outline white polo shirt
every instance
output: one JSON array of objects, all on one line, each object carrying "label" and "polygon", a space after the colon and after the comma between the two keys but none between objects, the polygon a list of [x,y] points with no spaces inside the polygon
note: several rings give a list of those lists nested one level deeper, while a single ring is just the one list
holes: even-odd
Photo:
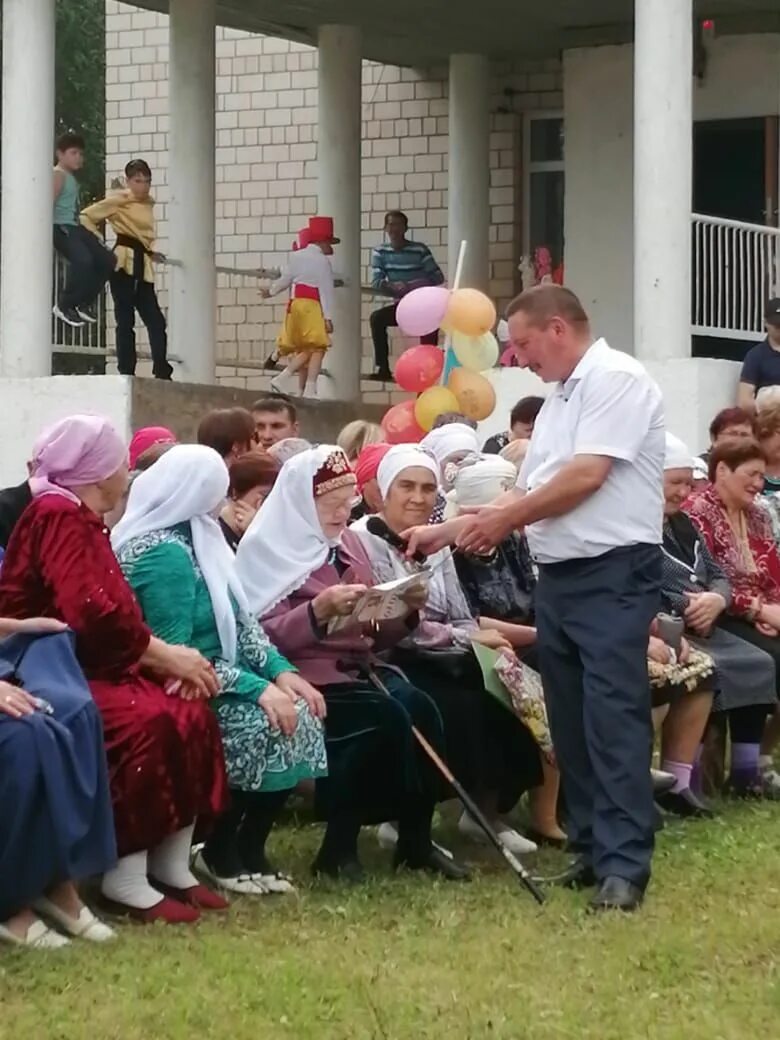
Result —
[{"label": "white polo shirt", "polygon": [[639,362],[625,352],[614,350],[601,338],[588,349],[569,378],[558,385],[545,402],[536,419],[529,448],[518,478],[518,487],[532,491],[548,482],[563,466],[578,455],[603,455],[615,460],[602,487],[567,514],[534,522],[525,530],[532,555],[541,564],[599,556],[615,548],[639,544],[660,544],[662,537],[663,493],[663,465],[665,442],[664,414],[661,392]]}]

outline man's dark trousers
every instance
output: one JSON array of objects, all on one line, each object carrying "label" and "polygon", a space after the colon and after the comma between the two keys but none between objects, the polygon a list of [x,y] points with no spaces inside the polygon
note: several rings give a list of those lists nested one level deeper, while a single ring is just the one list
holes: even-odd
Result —
[{"label": "man's dark trousers", "polygon": [[639,545],[619,548],[598,557],[541,565],[536,597],[536,617],[540,666],[552,735],[568,811],[567,828],[571,849],[591,864],[599,881],[614,874],[644,888],[649,878],[654,841],[654,810],[650,763],[653,736],[647,662],[649,627],[660,607],[661,553],[659,546]]},{"label": "man's dark trousers", "polygon": [[93,303],[114,271],[116,261],[115,254],[106,248],[96,236],[82,226],[54,225],[54,245],[58,253],[67,259],[69,263],[66,284],[59,301],[60,307],[64,310],[87,307]]},{"label": "man's dark trousers", "polygon": [[[389,372],[389,352],[388,329],[397,326],[396,313],[397,303],[382,307],[370,314],[370,325],[374,349],[375,366],[382,372]],[[420,337],[419,342],[436,345],[438,341],[438,330]]]}]

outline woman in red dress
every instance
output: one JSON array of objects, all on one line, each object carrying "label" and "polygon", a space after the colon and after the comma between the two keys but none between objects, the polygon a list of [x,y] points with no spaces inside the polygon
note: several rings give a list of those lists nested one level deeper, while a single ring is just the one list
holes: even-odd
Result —
[{"label": "woman in red dress", "polygon": [[0,583],[0,614],[8,617],[47,616],[63,620],[76,634],[77,655],[102,717],[120,861],[102,880],[103,896],[119,909],[143,921],[189,922],[198,919],[201,909],[222,909],[228,904],[198,883],[189,870],[189,854],[195,820],[215,816],[225,807],[227,787],[218,723],[207,702],[219,689],[213,667],[194,649],[167,645],[151,635],[113,553],[102,516],[118,503],[127,485],[127,448],[107,419],[80,414],[61,421],[44,432],[35,446],[30,483],[33,499],[15,529],[4,558]]}]

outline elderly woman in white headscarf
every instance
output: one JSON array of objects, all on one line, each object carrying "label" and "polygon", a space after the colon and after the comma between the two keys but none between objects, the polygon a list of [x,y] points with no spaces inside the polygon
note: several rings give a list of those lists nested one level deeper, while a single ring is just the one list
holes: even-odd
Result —
[{"label": "elderly woman in white headscarf", "polygon": [[434,702],[397,672],[383,667],[373,653],[400,640],[418,623],[417,609],[425,598],[418,588],[407,595],[402,615],[394,620],[363,622],[353,615],[368,586],[373,584],[371,568],[358,538],[346,529],[356,494],[356,479],[343,450],[326,444],[294,456],[284,464],[275,486],[238,547],[237,566],[252,612],[261,617],[272,640],[323,693],[327,706],[325,727],[330,776],[317,782],[315,806],[318,816],[328,821],[325,837],[313,867],[315,874],[358,882],[363,876],[356,845],[361,825],[399,820],[399,836],[395,866],[428,871],[455,881],[464,878],[468,872],[431,845],[430,831],[434,807],[442,789],[434,769],[413,738],[413,724],[443,753],[442,723]]},{"label": "elderly woman in white headscarf", "polygon": [[249,894],[292,891],[291,883],[272,867],[264,851],[267,837],[290,792],[299,781],[326,775],[327,767],[322,721],[326,709],[321,696],[297,671],[273,646],[251,613],[235,571],[235,560],[214,517],[228,491],[228,470],[218,453],[206,446],[175,446],[133,482],[125,515],[113,531],[112,542],[126,578],[133,589],[148,625],[159,638],[198,649],[214,665],[222,688],[212,704],[220,726],[231,793],[231,807],[218,821],[198,858],[198,869],[227,890]]},{"label": "elderly woman in white headscarf", "polygon": [[420,442],[420,447],[431,455],[436,462],[441,493],[436,497],[430,519],[430,523],[440,523],[443,518],[445,504],[444,495],[451,487],[458,465],[465,460],[478,457],[480,452],[480,442],[476,430],[464,423],[452,422],[431,430]]},{"label": "elderly woman in white headscarf", "polygon": [[[495,649],[512,649],[508,641],[492,628],[482,628],[473,616],[461,589],[450,550],[444,549],[428,558],[430,574],[427,602],[421,611],[419,625],[409,633],[392,656],[414,683],[433,697],[443,718],[448,759],[453,772],[495,822],[501,840],[517,854],[535,850],[534,846],[500,819],[500,814],[510,811],[523,792],[541,783],[540,755],[528,730],[485,691],[483,678],[472,648],[473,641]],[[438,466],[429,454],[414,445],[397,445],[388,452],[379,465],[377,478],[384,505],[379,517],[396,534],[423,522],[430,513],[437,489]],[[358,535],[370,559],[375,580],[381,582],[409,574],[409,566],[401,552],[370,531],[368,518],[360,519],[350,528]],[[475,825],[465,813],[460,822],[461,833],[479,839]]]}]

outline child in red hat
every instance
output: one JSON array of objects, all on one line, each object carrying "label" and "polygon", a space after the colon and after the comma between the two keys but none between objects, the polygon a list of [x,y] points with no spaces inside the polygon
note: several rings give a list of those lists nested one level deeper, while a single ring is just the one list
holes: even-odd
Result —
[{"label": "child in red hat", "polygon": [[330,335],[333,331],[332,317],[334,284],[334,275],[329,257],[340,240],[335,237],[332,218],[316,216],[309,219],[308,226],[300,232],[290,257],[286,271],[268,289],[260,290],[265,299],[289,288],[290,296],[284,322],[277,341],[279,355],[290,357],[285,372],[271,380],[273,390],[282,390],[282,381],[297,373],[300,392],[305,397],[317,397],[317,382],[325,352],[330,345]]}]

